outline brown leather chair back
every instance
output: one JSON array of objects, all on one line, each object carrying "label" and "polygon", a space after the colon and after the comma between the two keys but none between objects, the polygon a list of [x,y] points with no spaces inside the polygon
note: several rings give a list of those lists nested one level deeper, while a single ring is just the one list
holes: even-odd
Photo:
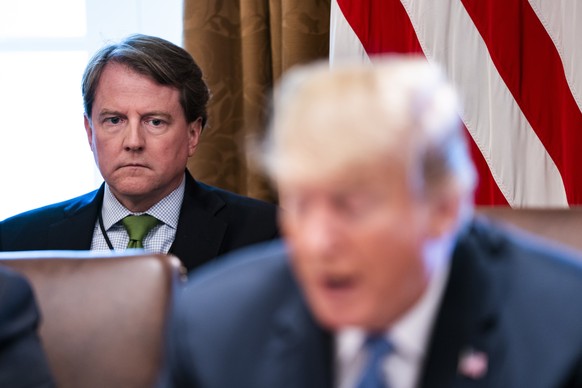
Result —
[{"label": "brown leather chair back", "polygon": [[29,279],[35,292],[42,316],[40,335],[58,388],[140,388],[153,387],[161,365],[166,319],[175,285],[179,276],[180,266],[178,259],[172,256],[148,254],[128,255],[118,255],[114,257],[96,257],[88,252],[12,252],[0,254],[0,265],[6,265],[23,274]]},{"label": "brown leather chair back", "polygon": [[476,213],[520,228],[528,232],[533,233],[549,240],[561,243],[582,251],[582,208],[575,207],[571,208],[531,209],[513,209],[509,207],[500,207],[477,207]]}]

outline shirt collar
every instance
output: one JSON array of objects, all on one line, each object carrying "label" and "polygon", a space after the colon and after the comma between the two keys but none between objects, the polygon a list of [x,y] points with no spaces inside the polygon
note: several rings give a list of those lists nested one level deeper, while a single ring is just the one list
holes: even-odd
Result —
[{"label": "shirt collar", "polygon": [[438,308],[442,299],[450,270],[450,260],[452,252],[452,238],[445,238],[429,244],[425,257],[432,262],[427,267],[431,273],[427,289],[418,301],[399,319],[393,324],[390,330],[390,338],[395,347],[404,357],[419,360],[423,359],[427,351],[428,341],[437,314]]},{"label": "shirt collar", "polygon": [[135,213],[130,211],[124,206],[120,202],[112,193],[108,184],[106,182],[101,213],[105,230],[109,230],[114,225],[127,216],[133,214],[148,214],[153,216],[165,224],[175,229],[177,228],[180,211],[184,196],[185,186],[185,179],[182,179],[180,185],[173,191],[149,209],[141,213]]}]

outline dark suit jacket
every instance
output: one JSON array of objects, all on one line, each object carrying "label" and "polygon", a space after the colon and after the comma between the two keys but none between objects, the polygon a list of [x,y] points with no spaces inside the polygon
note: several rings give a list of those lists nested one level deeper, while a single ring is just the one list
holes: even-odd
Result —
[{"label": "dark suit jacket", "polygon": [[[570,253],[549,248],[522,237],[512,236],[485,222],[476,221],[460,236],[453,255],[450,275],[432,333],[425,363],[422,369],[420,387],[464,387],[525,388],[582,387],[582,265],[569,257]],[[161,386],[218,388],[227,387],[251,388],[331,387],[333,383],[333,352],[331,335],[317,326],[307,308],[287,263],[287,253],[282,243],[272,243],[250,248],[198,273],[179,297],[170,334],[173,335],[168,352],[168,365]],[[459,359],[468,348],[484,354],[488,364],[486,375],[473,380],[458,371]]]},{"label": "dark suit jacket", "polygon": [[0,268],[0,387],[22,388],[53,387],[51,375],[43,350],[36,332],[39,319],[38,313],[31,288],[22,277],[4,268]]},{"label": "dark suit jacket", "polygon": [[[180,258],[188,270],[195,268],[217,256],[237,248],[278,237],[278,230],[276,224],[276,207],[271,204],[235,194],[196,181],[186,172],[185,193],[175,238],[170,252]],[[0,222],[0,251],[43,250],[90,250],[95,224],[103,203],[104,185],[98,190],[70,200],[23,213]]]}]

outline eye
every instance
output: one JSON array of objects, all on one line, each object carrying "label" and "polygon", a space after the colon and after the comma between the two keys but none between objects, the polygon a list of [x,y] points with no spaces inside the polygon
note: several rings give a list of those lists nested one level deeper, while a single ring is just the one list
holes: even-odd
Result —
[{"label": "eye", "polygon": [[118,124],[121,122],[121,118],[119,117],[109,117],[104,120],[105,124],[106,123],[117,125]]},{"label": "eye", "polygon": [[145,122],[146,124],[152,127],[159,128],[164,126],[168,123],[164,120],[159,118],[148,118],[150,119],[146,119]]},{"label": "eye", "polygon": [[333,202],[336,209],[347,218],[354,220],[364,218],[375,211],[377,204],[377,199],[369,193],[351,193],[347,195],[341,195],[333,198]]}]

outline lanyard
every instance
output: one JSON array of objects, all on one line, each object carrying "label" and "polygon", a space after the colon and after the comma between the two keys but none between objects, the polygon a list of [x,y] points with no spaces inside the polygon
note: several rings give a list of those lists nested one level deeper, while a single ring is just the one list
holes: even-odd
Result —
[{"label": "lanyard", "polygon": [[103,236],[110,250],[114,250],[113,246],[110,240],[104,227],[103,222],[101,211],[99,213],[98,220],[99,226]]}]

